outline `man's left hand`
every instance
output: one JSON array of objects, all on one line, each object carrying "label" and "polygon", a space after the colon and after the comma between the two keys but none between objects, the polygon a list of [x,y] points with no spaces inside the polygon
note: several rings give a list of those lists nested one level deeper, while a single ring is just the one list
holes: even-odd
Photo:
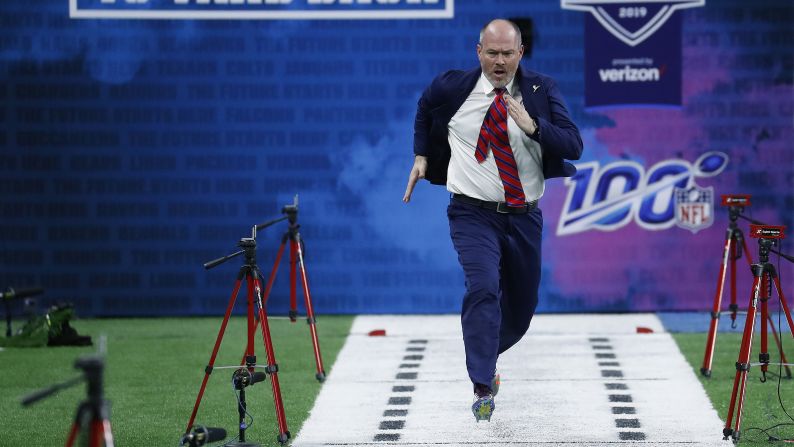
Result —
[{"label": "man's left hand", "polygon": [[508,108],[508,112],[520,129],[528,135],[534,134],[536,130],[535,122],[528,114],[522,103],[519,102],[511,96],[506,94],[504,96],[506,100]]}]

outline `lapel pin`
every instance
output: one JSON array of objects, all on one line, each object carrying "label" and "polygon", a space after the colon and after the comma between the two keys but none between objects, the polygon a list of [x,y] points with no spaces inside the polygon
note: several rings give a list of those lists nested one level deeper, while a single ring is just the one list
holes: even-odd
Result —
[{"label": "lapel pin", "polygon": [[534,85],[532,86],[533,90],[533,93],[536,92],[539,87],[539,85]]}]

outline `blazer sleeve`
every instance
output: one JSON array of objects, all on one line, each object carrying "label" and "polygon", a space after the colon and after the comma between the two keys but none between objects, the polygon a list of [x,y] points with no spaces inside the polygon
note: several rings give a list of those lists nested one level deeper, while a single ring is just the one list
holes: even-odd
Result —
[{"label": "blazer sleeve", "polygon": [[432,83],[423,93],[418,101],[414,127],[414,155],[428,156],[430,142],[430,133],[432,122],[430,114],[429,98],[431,94]]},{"label": "blazer sleeve", "polygon": [[550,112],[550,120],[540,117],[536,117],[539,130],[533,137],[539,142],[544,151],[550,151],[558,157],[569,160],[578,160],[581,156],[583,148],[583,143],[578,129],[571,119],[563,98],[555,81],[548,77],[545,83]]}]

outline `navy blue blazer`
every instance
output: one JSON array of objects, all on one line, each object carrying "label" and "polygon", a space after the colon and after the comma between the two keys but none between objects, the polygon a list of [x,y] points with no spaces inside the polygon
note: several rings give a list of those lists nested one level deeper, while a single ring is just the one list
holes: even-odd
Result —
[{"label": "navy blue blazer", "polygon": [[[530,116],[535,118],[540,130],[533,137],[541,146],[543,153],[543,173],[545,178],[569,177],[576,173],[576,168],[565,160],[579,160],[583,149],[583,143],[578,129],[571,119],[555,81],[550,77],[519,67],[516,77],[523,99],[524,106]],[[419,99],[415,121],[414,134],[414,154],[428,157],[428,167],[425,179],[434,184],[445,185],[451,150],[448,141],[448,124],[475,86],[481,74],[481,67],[466,71],[452,70],[444,73],[435,78]],[[532,86],[539,86],[536,90]]]}]

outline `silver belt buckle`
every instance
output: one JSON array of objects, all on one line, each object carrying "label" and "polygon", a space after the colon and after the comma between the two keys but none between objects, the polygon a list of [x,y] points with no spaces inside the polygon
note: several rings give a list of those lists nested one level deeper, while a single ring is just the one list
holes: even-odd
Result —
[{"label": "silver belt buckle", "polygon": [[496,211],[499,213],[505,214],[509,213],[507,202],[497,202],[497,206]]}]

